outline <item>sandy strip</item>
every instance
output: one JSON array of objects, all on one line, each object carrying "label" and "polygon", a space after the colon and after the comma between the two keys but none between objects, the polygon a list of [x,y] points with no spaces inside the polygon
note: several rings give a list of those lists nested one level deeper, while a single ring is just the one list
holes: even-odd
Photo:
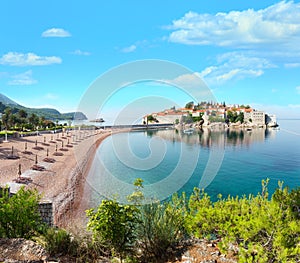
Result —
[{"label": "sandy strip", "polygon": [[[82,130],[80,131],[71,131],[70,133],[48,134],[16,138],[9,138],[9,142],[3,142],[0,138],[0,185],[5,185],[12,182],[18,177],[19,165],[21,165],[21,176],[30,178],[34,181],[24,186],[37,189],[42,195],[44,199],[52,201],[54,205],[54,224],[65,228],[83,220],[78,220],[84,217],[84,210],[87,209],[81,201],[83,193],[86,177],[96,151],[100,143],[108,136],[112,134],[111,130],[86,131]],[[30,168],[35,164],[37,158],[38,165],[45,167],[45,171],[34,171]],[[54,163],[48,163],[43,160],[47,157],[47,149],[48,151],[48,158],[56,159]],[[18,159],[9,159],[11,156],[18,157]],[[113,133],[120,132],[114,129]],[[61,156],[54,155],[59,152]],[[27,143],[27,149],[24,148]]]}]

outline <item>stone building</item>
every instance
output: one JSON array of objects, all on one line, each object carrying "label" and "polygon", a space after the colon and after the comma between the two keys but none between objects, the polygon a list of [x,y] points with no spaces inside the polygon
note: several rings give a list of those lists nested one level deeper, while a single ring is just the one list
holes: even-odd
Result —
[{"label": "stone building", "polygon": [[261,111],[253,110],[249,111],[251,110],[244,112],[244,120],[245,122],[249,122],[255,125],[265,125],[266,123],[266,116],[265,112]]}]

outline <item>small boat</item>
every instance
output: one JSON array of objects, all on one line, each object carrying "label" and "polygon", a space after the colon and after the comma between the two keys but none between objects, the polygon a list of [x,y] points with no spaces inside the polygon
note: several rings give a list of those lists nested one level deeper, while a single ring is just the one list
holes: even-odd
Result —
[{"label": "small boat", "polygon": [[271,122],[273,123],[269,123],[267,126],[267,127],[272,128],[277,128],[279,125],[275,122]]},{"label": "small boat", "polygon": [[194,128],[189,128],[182,131],[186,134],[190,134],[194,132]]},{"label": "small boat", "polygon": [[99,123],[104,122],[106,121],[102,118],[98,118],[100,119],[91,120],[90,122],[98,122]]}]

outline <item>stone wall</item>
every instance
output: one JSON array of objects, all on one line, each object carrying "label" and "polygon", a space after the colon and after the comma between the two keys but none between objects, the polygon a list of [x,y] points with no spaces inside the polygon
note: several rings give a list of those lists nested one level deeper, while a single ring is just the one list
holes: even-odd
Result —
[{"label": "stone wall", "polygon": [[[49,225],[49,226],[53,226],[53,204],[51,201],[47,200],[43,200],[39,203],[38,208],[38,209],[41,215],[42,221]],[[10,192],[10,188],[9,187],[0,185],[0,198],[2,197],[3,193],[3,191],[8,191],[8,194],[10,197],[14,194]]]},{"label": "stone wall", "polygon": [[42,221],[50,226],[53,226],[53,204],[52,202],[47,200],[44,200],[39,203],[39,211],[41,215]]}]

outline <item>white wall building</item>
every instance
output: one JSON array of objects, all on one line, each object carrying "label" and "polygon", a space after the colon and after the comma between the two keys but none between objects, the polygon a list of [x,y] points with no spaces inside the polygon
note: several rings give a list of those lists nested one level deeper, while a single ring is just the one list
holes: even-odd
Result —
[{"label": "white wall building", "polygon": [[[175,124],[177,119],[180,123],[182,121],[182,117],[185,116],[187,116],[188,115],[180,112],[178,113],[166,113],[160,112],[162,113],[153,113],[152,116],[157,120],[153,122],[148,122],[148,124],[154,123],[161,124]],[[147,116],[144,116],[143,119],[143,123],[147,123]]]},{"label": "white wall building", "polygon": [[254,110],[250,112],[245,112],[244,115],[244,120],[245,122],[249,122],[255,125],[265,125],[266,123],[266,119],[265,112],[261,111],[258,111]]},{"label": "white wall building", "polygon": [[180,123],[183,115],[182,113],[179,114],[173,114],[161,115],[157,115],[156,118],[157,119],[159,124],[171,124],[169,123],[175,124],[177,119]]}]

